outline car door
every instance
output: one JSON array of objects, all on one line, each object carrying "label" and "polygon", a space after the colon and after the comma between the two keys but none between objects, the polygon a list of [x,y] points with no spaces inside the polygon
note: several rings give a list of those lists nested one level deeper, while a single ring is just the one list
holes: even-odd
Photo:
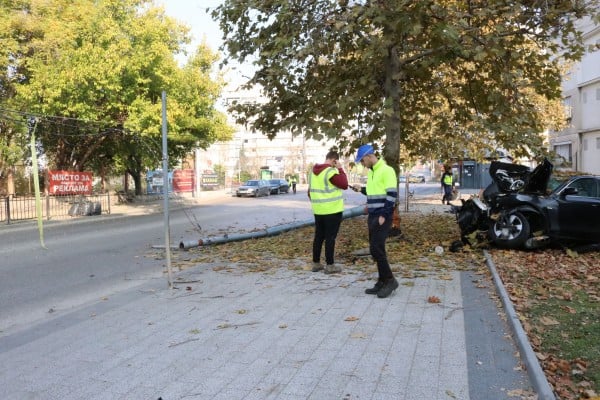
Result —
[{"label": "car door", "polygon": [[559,236],[572,239],[600,241],[600,178],[594,177],[581,177],[575,178],[562,189],[560,193],[564,193],[570,188],[578,189],[576,194],[558,194]]},{"label": "car door", "polygon": [[265,180],[260,180],[259,183],[259,190],[261,191],[262,195],[266,196],[270,195],[270,191],[271,187],[269,182]]},{"label": "car door", "polygon": [[289,191],[289,186],[286,180],[284,179],[280,179],[280,186],[282,191],[286,193],[290,192]]}]

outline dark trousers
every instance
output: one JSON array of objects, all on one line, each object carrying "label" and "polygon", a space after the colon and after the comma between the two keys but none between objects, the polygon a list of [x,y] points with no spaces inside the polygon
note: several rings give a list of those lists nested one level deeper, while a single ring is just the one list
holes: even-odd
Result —
[{"label": "dark trousers", "polygon": [[388,217],[382,225],[379,225],[379,216],[369,215],[368,220],[369,242],[371,255],[376,262],[379,275],[379,280],[384,281],[394,277],[387,259],[387,255],[385,246],[386,240],[389,234],[392,224],[392,217]]},{"label": "dark trousers", "polygon": [[452,193],[453,187],[450,185],[443,185],[444,193],[442,201],[448,202],[452,200]]},{"label": "dark trousers", "polygon": [[335,241],[337,236],[342,219],[344,213],[340,212],[339,213],[324,215],[314,215],[315,219],[315,233],[313,243],[313,262],[320,262],[321,253],[323,242],[325,242],[325,260],[328,265],[334,264]]}]

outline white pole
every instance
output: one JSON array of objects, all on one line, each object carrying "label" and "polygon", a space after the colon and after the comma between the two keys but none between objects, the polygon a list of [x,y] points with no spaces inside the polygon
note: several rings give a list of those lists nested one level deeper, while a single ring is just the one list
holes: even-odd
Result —
[{"label": "white pole", "polygon": [[33,118],[30,118],[28,122],[29,134],[31,135],[30,140],[31,157],[33,177],[34,181],[35,199],[36,211],[40,241],[42,248],[46,249],[44,241],[43,220],[40,189],[38,167],[35,133],[37,125],[37,121]]},{"label": "white pole", "polygon": [[193,193],[194,197],[200,197],[201,186],[201,182],[200,159],[200,148],[196,147],[195,149],[194,168],[194,176],[195,186],[193,189]]},{"label": "white pole", "polygon": [[166,91],[162,91],[162,148],[163,152],[162,157],[163,181],[164,212],[165,246],[169,288],[173,288],[172,272],[171,265],[170,237],[169,222],[169,186],[168,163],[167,140],[167,126],[166,103]]}]

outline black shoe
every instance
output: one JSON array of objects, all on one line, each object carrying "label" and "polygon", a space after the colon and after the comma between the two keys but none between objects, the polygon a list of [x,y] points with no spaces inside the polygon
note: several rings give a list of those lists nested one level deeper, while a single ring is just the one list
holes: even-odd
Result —
[{"label": "black shoe", "polygon": [[383,281],[378,280],[372,288],[367,288],[365,291],[366,294],[377,294],[379,290],[383,287],[384,284]]},{"label": "black shoe", "polygon": [[388,236],[391,237],[402,236],[402,233],[400,228],[396,227],[392,227],[389,232]]},{"label": "black shoe", "polygon": [[394,290],[398,288],[399,284],[397,280],[395,278],[391,278],[385,282],[383,286],[377,293],[377,297],[380,298],[385,298],[389,296]]}]

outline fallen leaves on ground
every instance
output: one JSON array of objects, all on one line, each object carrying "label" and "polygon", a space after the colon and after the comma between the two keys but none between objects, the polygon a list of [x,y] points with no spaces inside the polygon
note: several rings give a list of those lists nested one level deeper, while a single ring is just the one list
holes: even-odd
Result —
[{"label": "fallen leaves on ground", "polygon": [[600,273],[600,253],[594,252],[580,254],[568,249],[548,249],[533,251],[513,251],[494,249],[490,251],[495,265],[543,369],[550,383],[561,400],[569,400],[597,398],[600,391],[600,287],[598,280]]},{"label": "fallen leaves on ground", "polygon": [[[458,252],[445,251],[442,257],[435,253],[435,248],[440,246],[447,250],[460,235],[453,215],[438,213],[407,213],[401,215],[401,223],[402,235],[390,237],[387,242],[388,258],[393,271],[402,278],[409,279],[436,273],[441,280],[451,280],[452,276],[446,271],[468,269],[480,264],[483,258],[479,250],[472,250],[467,247]],[[217,245],[192,248],[187,254],[185,263],[174,262],[180,269],[200,263],[212,263],[215,271],[230,271],[233,265],[243,267],[252,272],[265,272],[283,267],[294,270],[310,271],[312,264],[311,253],[314,227],[310,226],[282,233],[279,235]],[[356,255],[361,250],[369,249],[366,216],[360,216],[343,220],[336,242],[336,263],[342,264],[345,269],[358,270],[368,273],[376,273],[376,267],[371,257]]]}]

